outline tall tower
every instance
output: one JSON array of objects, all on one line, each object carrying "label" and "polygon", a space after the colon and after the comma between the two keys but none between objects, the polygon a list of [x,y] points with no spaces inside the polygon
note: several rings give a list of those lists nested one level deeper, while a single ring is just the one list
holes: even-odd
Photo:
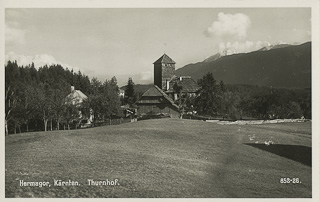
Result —
[{"label": "tall tower", "polygon": [[168,82],[174,77],[175,73],[175,63],[170,57],[165,54],[158,59],[158,60],[153,63],[154,65],[154,85],[157,85],[160,89],[165,90],[166,90],[166,88],[167,82]]}]

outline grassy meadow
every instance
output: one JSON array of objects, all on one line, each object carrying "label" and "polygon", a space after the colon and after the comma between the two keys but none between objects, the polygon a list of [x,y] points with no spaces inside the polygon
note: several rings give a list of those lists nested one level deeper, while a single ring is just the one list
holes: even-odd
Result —
[{"label": "grassy meadow", "polygon": [[[175,119],[154,119],[131,123],[78,130],[62,131],[36,132],[5,136],[5,197],[82,197],[109,197],[132,198],[153,197],[232,198],[244,197],[249,198],[311,198],[311,122],[256,125],[220,125],[197,120]],[[119,179],[119,184],[115,186],[89,186],[87,179],[100,180],[108,180]],[[52,187],[31,187],[19,186],[19,180],[30,181],[50,181]],[[78,181],[81,186],[53,186],[53,179]],[[295,184],[291,183],[287,184],[280,183],[281,177],[299,178],[301,183]],[[274,141],[274,145],[265,146],[264,141]],[[254,140],[249,140],[249,136],[255,136]]]}]

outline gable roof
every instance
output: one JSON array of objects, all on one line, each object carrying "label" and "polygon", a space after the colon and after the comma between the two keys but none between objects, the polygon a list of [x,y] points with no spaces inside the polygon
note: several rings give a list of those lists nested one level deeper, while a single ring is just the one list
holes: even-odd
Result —
[{"label": "gable roof", "polygon": [[174,62],[170,57],[165,54],[158,59],[158,60],[153,63],[154,64],[163,64],[161,63],[170,64],[175,64],[175,60]]},{"label": "gable roof", "polygon": [[141,97],[136,103],[145,103],[142,100],[147,97],[162,97],[166,100],[173,106],[178,109],[179,109],[179,108],[169,96],[157,86],[155,85],[154,85],[148,89]]},{"label": "gable roof", "polygon": [[74,90],[69,94],[68,94],[66,98],[66,102],[71,102],[73,104],[79,104],[83,102],[83,100],[84,100],[88,98],[84,93],[79,90]]},{"label": "gable roof", "polygon": [[169,92],[174,92],[174,91],[173,87],[176,82],[178,84],[176,85],[182,86],[182,92],[189,93],[194,93],[198,91],[200,87],[198,85],[190,76],[181,76],[181,80],[180,81],[180,77],[176,77],[171,80],[169,84],[169,89],[165,92],[171,93]]}]

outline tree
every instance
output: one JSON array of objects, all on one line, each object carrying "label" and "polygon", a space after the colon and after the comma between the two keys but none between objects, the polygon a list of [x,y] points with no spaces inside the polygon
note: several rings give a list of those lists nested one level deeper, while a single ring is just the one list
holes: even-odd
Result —
[{"label": "tree", "polygon": [[51,92],[48,91],[48,86],[44,85],[40,85],[38,89],[37,88],[38,94],[37,92],[38,98],[39,103],[37,107],[38,115],[38,117],[43,120],[44,126],[44,131],[47,131],[47,126],[49,119],[53,117],[54,112],[53,111],[53,106],[54,104],[52,99],[51,98]]},{"label": "tree", "polygon": [[219,86],[220,84],[219,88],[220,86],[220,91],[225,92],[226,90],[225,84],[224,84],[223,80],[221,80]]},{"label": "tree", "polygon": [[125,89],[125,103],[130,105],[131,106],[134,102],[135,104],[136,99],[135,98],[134,85],[135,85],[131,77],[128,80],[128,82]]},{"label": "tree", "polygon": [[86,116],[89,116],[91,110],[92,113],[93,111],[94,119],[94,125],[98,120],[104,122],[107,117],[110,119],[113,115],[117,116],[120,115],[120,107],[119,88],[117,84],[117,81],[115,77],[114,77],[110,80],[111,81],[107,80],[102,84],[96,80],[95,80],[91,83],[93,91],[92,90],[93,93],[89,95],[87,100],[85,100],[82,104],[82,110]]},{"label": "tree", "polygon": [[192,110],[192,111],[194,110],[193,106],[195,102],[195,96],[191,96],[191,95],[187,93],[183,93],[183,86],[182,86],[177,83],[176,82],[173,86],[173,89],[176,94],[177,92],[178,98],[175,102],[179,107],[182,111],[182,113],[183,115],[185,111]]},{"label": "tree", "polygon": [[173,85],[173,88],[174,92],[178,94],[178,100],[177,100],[179,108],[180,107],[182,107],[182,94],[183,86],[180,85],[176,83]]},{"label": "tree", "polygon": [[18,100],[16,96],[14,95],[14,91],[12,90],[10,86],[8,86],[7,88],[6,86],[5,99],[5,106],[5,134],[8,135],[8,122],[12,119],[11,116],[12,118],[11,112],[12,114],[12,110],[14,110],[17,104],[17,100]]},{"label": "tree", "polygon": [[101,92],[102,84],[96,77],[95,77],[91,79],[90,86],[90,92],[89,94],[97,95]]},{"label": "tree", "polygon": [[266,92],[260,92],[252,96],[251,101],[250,109],[253,113],[255,115],[259,118],[262,119],[267,119],[268,117],[268,113],[270,109],[270,95]]},{"label": "tree", "polygon": [[303,114],[303,113],[299,104],[293,101],[292,101],[288,103],[289,112],[288,117],[291,118],[301,118]]},{"label": "tree", "polygon": [[79,111],[76,105],[72,104],[72,103],[67,101],[63,106],[62,110],[63,108],[62,114],[63,112],[63,118],[61,120],[66,123],[68,131],[69,129],[70,131],[70,123],[72,123],[74,121],[78,121],[79,117]]},{"label": "tree", "polygon": [[60,89],[54,89],[52,98],[53,100],[52,111],[53,109],[53,116],[52,118],[56,121],[57,129],[58,131],[60,128],[60,122],[64,119],[64,115],[66,115],[66,108],[69,106],[66,106],[68,102],[68,100],[66,100],[67,95],[67,91],[62,88],[58,88]]},{"label": "tree", "polygon": [[117,81],[116,77],[111,77],[113,78],[109,81],[108,82],[107,96],[109,97],[110,103],[110,114],[113,115],[119,116],[121,112],[121,107],[120,109],[121,101],[119,97],[119,88],[117,84]]},{"label": "tree", "polygon": [[241,101],[240,97],[237,93],[229,92],[231,91],[226,91],[222,93],[222,98],[220,107],[222,112],[221,115],[223,115],[223,118],[227,117],[233,120],[237,120],[242,118],[242,111],[240,107],[240,103]]},{"label": "tree", "polygon": [[217,105],[219,104],[216,83],[216,81],[213,76],[212,73],[207,73],[203,78],[198,80],[198,85],[200,86],[200,90],[198,91],[198,95],[195,101],[195,105],[196,105],[198,111],[204,114],[208,114],[212,115],[217,113]]},{"label": "tree", "polygon": [[29,130],[29,123],[34,117],[35,119],[35,115],[38,103],[37,95],[35,90],[35,83],[32,82],[23,87],[22,105],[23,109],[22,110],[21,118],[23,118],[23,122],[26,126],[26,132],[30,131]]}]

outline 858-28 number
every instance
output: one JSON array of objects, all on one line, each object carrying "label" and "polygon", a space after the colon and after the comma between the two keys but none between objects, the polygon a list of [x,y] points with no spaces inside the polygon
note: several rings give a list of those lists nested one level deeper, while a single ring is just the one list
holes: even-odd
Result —
[{"label": "858-28 number", "polygon": [[298,178],[280,178],[280,183],[287,184],[291,183],[296,184],[302,183],[300,182],[302,181]]}]

